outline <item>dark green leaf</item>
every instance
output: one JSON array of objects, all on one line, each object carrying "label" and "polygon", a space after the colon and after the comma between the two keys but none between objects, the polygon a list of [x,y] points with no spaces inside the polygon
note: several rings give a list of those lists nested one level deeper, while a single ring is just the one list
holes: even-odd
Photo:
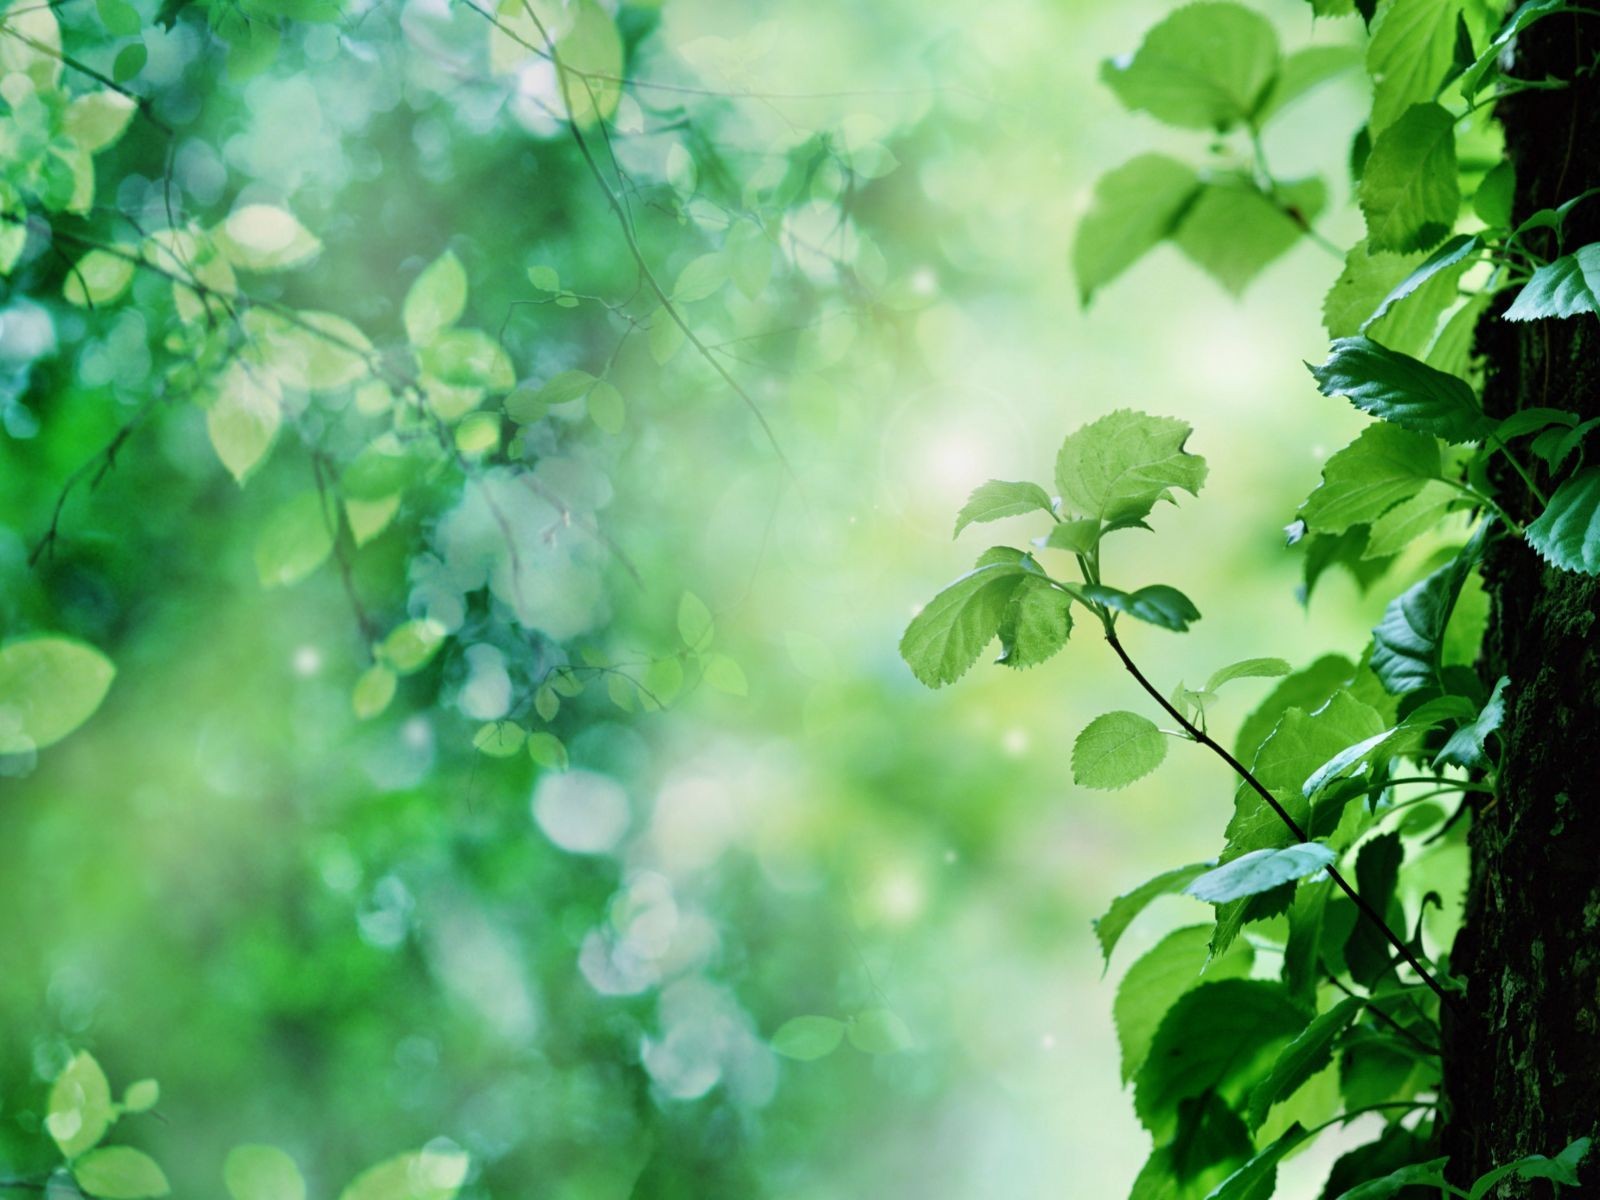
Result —
[{"label": "dark green leaf", "polygon": [[1336,340],[1329,358],[1321,366],[1310,368],[1324,396],[1344,395],[1358,408],[1409,430],[1433,434],[1453,443],[1480,441],[1495,424],[1480,409],[1474,391],[1464,380],[1442,373],[1411,357],[1389,349],[1365,337],[1359,336]]},{"label": "dark green leaf", "polygon": [[1550,317],[1563,318],[1600,311],[1600,243],[1591,243],[1538,268],[1504,314],[1506,320],[1521,321]]},{"label": "dark green leaf", "polygon": [[1259,1152],[1220,1185],[1208,1196],[1206,1200],[1270,1200],[1275,1187],[1277,1165],[1282,1159],[1313,1135],[1295,1122],[1280,1137]]},{"label": "dark green leaf", "polygon": [[1490,765],[1485,748],[1487,739],[1501,728],[1505,714],[1505,691],[1510,682],[1508,677],[1500,676],[1490,697],[1474,720],[1457,729],[1434,759],[1435,769],[1453,765],[1469,769],[1483,769]]},{"label": "dark green leaf", "polygon": [[1268,891],[1285,883],[1310,875],[1331,865],[1337,856],[1333,850],[1319,843],[1302,843],[1278,849],[1265,849],[1248,852],[1196,878],[1184,889],[1187,894],[1206,902],[1220,904]]},{"label": "dark green leaf", "polygon": [[1143,1062],[1161,1018],[1178,997],[1202,983],[1248,974],[1254,953],[1243,943],[1208,967],[1210,925],[1196,925],[1173,931],[1131,965],[1118,987],[1113,1012],[1121,1053],[1123,1083],[1129,1081]]},{"label": "dark green leaf", "polygon": [[1556,1159],[1540,1155],[1530,1155],[1496,1168],[1478,1178],[1471,1187],[1468,1200],[1484,1200],[1501,1180],[1514,1175],[1524,1179],[1545,1179],[1563,1185],[1576,1187],[1582,1184],[1576,1170],[1590,1149],[1591,1139],[1584,1137],[1572,1142]]},{"label": "dark green leaf", "polygon": [[1199,611],[1183,593],[1166,585],[1150,585],[1131,593],[1099,585],[1084,585],[1078,590],[1085,598],[1149,623],[1178,632],[1186,631],[1190,623],[1201,618]]},{"label": "dark green leaf", "polygon": [[1408,1187],[1425,1187],[1439,1189],[1446,1185],[1443,1170],[1449,1158],[1441,1157],[1400,1167],[1383,1176],[1376,1178],[1340,1193],[1338,1200],[1389,1200]]},{"label": "dark green leaf", "polygon": [[1373,671],[1388,692],[1399,695],[1439,683],[1443,639],[1462,587],[1477,559],[1481,532],[1456,558],[1411,587],[1390,602],[1374,632]]},{"label": "dark green leaf", "polygon": [[1273,1106],[1286,1099],[1331,1062],[1334,1042],[1354,1020],[1361,1010],[1361,1000],[1351,996],[1312,1021],[1279,1055],[1270,1073],[1250,1094],[1247,1122],[1251,1129],[1259,1129]]}]

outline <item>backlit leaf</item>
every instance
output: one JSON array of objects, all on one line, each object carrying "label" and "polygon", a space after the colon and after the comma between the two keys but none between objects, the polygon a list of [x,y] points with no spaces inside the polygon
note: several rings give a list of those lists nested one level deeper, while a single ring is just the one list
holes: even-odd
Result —
[{"label": "backlit leaf", "polygon": [[1360,205],[1366,220],[1370,247],[1375,250],[1409,251],[1425,249],[1449,235],[1460,207],[1454,132],[1455,117],[1439,105],[1430,103],[1413,105],[1394,124],[1377,137],[1364,168],[1359,188]]},{"label": "backlit leaf", "polygon": [[1098,716],[1076,738],[1072,754],[1072,768],[1075,781],[1080,786],[1104,790],[1117,790],[1153,771],[1166,756],[1166,737],[1154,723],[1139,714],[1125,711],[1115,711]]},{"label": "backlit leaf", "polygon": [[1073,243],[1073,269],[1082,301],[1087,304],[1095,292],[1125,271],[1171,233],[1200,188],[1194,169],[1160,154],[1144,154],[1106,173],[1096,183],[1090,207],[1079,224]]},{"label": "backlit leaf", "polygon": [[808,1061],[826,1056],[841,1044],[845,1031],[845,1022],[833,1018],[815,1015],[794,1017],[783,1024],[774,1034],[770,1043],[774,1052],[787,1058]]},{"label": "backlit leaf", "polygon": [[956,680],[972,666],[986,645],[996,636],[1014,591],[1025,574],[1025,568],[1018,564],[997,563],[976,568],[942,590],[911,620],[900,642],[899,651],[917,679],[929,687],[938,687]]},{"label": "backlit leaf", "polygon": [[1186,128],[1225,130],[1253,115],[1276,73],[1279,59],[1277,39],[1272,24],[1257,12],[1237,4],[1208,0],[1177,9],[1148,31],[1138,51],[1128,60],[1106,61],[1100,75],[1129,109],[1148,112],[1165,123]]},{"label": "backlit leaf", "polygon": [[170,1185],[160,1167],[144,1153],[126,1146],[111,1146],[90,1150],[72,1163],[73,1177],[83,1191],[98,1200],[146,1200],[167,1195],[170,1191]]},{"label": "backlit leaf", "polygon": [[969,524],[988,522],[1037,510],[1051,512],[1051,498],[1042,488],[1033,483],[990,480],[974,490],[958,515],[955,528],[956,536]]},{"label": "backlit leaf", "polygon": [[1056,485],[1066,507],[1079,514],[1113,522],[1135,520],[1147,515],[1158,501],[1177,488],[1197,495],[1206,477],[1206,460],[1183,449],[1192,429],[1183,421],[1120,409],[1081,428],[1066,438],[1056,458]]}]

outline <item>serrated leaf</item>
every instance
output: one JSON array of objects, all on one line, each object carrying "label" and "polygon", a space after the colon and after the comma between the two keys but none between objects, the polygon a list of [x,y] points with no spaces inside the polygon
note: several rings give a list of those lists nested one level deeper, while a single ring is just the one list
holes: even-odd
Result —
[{"label": "serrated leaf", "polygon": [[1455,117],[1437,103],[1415,104],[1376,138],[1362,173],[1358,194],[1372,249],[1404,252],[1426,249],[1448,235],[1460,208],[1454,129]]},{"label": "serrated leaf", "polygon": [[1066,644],[1072,628],[1071,595],[1046,578],[1029,576],[1022,579],[1012,595],[1003,614],[997,633],[1001,644],[999,663],[1019,670],[1045,662]]},{"label": "serrated leaf", "polygon": [[1073,269],[1082,302],[1087,305],[1095,292],[1124,272],[1172,232],[1199,190],[1200,182],[1192,168],[1160,154],[1144,154],[1106,173],[1096,182],[1089,210],[1080,222],[1073,243]]},{"label": "serrated leaf", "polygon": [[1185,255],[1231,293],[1238,296],[1270,264],[1296,245],[1326,204],[1326,187],[1316,178],[1280,183],[1275,197],[1264,193],[1250,178],[1222,179],[1207,182],[1186,211],[1172,239]]},{"label": "serrated leaf", "polygon": [[1463,10],[1463,0],[1387,0],[1376,12],[1367,51],[1367,73],[1375,81],[1373,107],[1368,126],[1377,137],[1414,105],[1432,99],[1453,65],[1458,14]]},{"label": "serrated leaf", "polygon": [[1354,525],[1372,522],[1394,505],[1417,494],[1428,480],[1440,478],[1443,469],[1437,438],[1385,422],[1378,422],[1363,430],[1355,441],[1329,458],[1323,468],[1321,485],[1310,494],[1300,512],[1310,528],[1327,533],[1342,533]]},{"label": "serrated leaf", "polygon": [[1464,380],[1442,373],[1416,359],[1387,348],[1362,335],[1336,340],[1325,363],[1309,368],[1323,395],[1347,397],[1355,407],[1403,428],[1434,435],[1454,444],[1481,440],[1495,423],[1482,412],[1473,389]]},{"label": "serrated leaf", "polygon": [[428,341],[436,332],[455,323],[464,312],[468,291],[467,277],[460,261],[451,251],[446,251],[421,271],[408,290],[402,307],[402,319],[408,338],[414,346]]},{"label": "serrated leaf", "polygon": [[464,1182],[470,1165],[469,1157],[463,1152],[425,1149],[396,1156],[365,1170],[340,1193],[340,1200],[452,1200]]},{"label": "serrated leaf", "polygon": [[1241,678],[1267,678],[1290,675],[1292,667],[1285,659],[1273,657],[1257,657],[1244,659],[1220,668],[1210,676],[1203,691],[1214,691],[1224,684]]},{"label": "serrated leaf", "polygon": [[1080,786],[1104,790],[1117,790],[1148,774],[1161,764],[1166,754],[1166,737],[1154,723],[1139,714],[1125,711],[1115,711],[1098,716],[1076,738],[1072,753],[1072,769],[1075,782]]},{"label": "serrated leaf", "polygon": [[1248,946],[1243,944],[1208,968],[1209,925],[1194,925],[1171,932],[1130,966],[1118,986],[1113,1012],[1121,1054],[1122,1082],[1128,1082],[1143,1062],[1162,1017],[1178,997],[1200,984],[1248,974],[1253,956]]},{"label": "serrated leaf", "polygon": [[1260,1129],[1273,1105],[1288,1098],[1299,1088],[1331,1062],[1334,1042],[1355,1019],[1361,1010],[1361,1000],[1353,997],[1344,1000],[1312,1021],[1280,1054],[1268,1076],[1251,1091],[1246,1122],[1251,1129]]},{"label": "serrated leaf", "polygon": [[72,1163],[73,1177],[82,1190],[98,1200],[143,1200],[168,1195],[170,1186],[160,1167],[147,1155],[131,1147],[111,1146],[88,1151]]},{"label": "serrated leaf", "polygon": [[[49,1095],[46,1128],[64,1156],[70,1159],[82,1154],[98,1143],[116,1116],[108,1082],[98,1062],[87,1051],[80,1051],[54,1081]],[[8,698],[16,694],[11,687],[15,680],[7,675],[6,651],[0,651],[0,695]]]},{"label": "serrated leaf", "polygon": [[1302,843],[1278,849],[1261,849],[1244,854],[1196,878],[1184,889],[1187,894],[1209,903],[1220,904],[1268,891],[1285,883],[1310,875],[1331,865],[1338,856],[1332,849],[1319,843]]},{"label": "serrated leaf", "polygon": [[1131,890],[1115,898],[1102,916],[1093,920],[1092,925],[1107,967],[1116,944],[1132,921],[1158,897],[1178,893],[1193,879],[1214,866],[1213,861],[1185,865],[1160,874]]},{"label": "serrated leaf", "polygon": [[1027,571],[1018,563],[1000,562],[978,567],[943,589],[911,620],[900,642],[900,654],[920,682],[936,688],[955,681],[974,664],[985,646],[996,636],[1014,591]]},{"label": "serrated leaf", "polygon": [[1388,559],[1398,554],[1416,538],[1436,530],[1448,511],[1462,500],[1461,493],[1442,481],[1427,481],[1415,495],[1389,509],[1371,523],[1362,559]]},{"label": "serrated leaf", "polygon": [[1397,304],[1416,293],[1435,277],[1453,272],[1459,277],[1458,267],[1463,269],[1469,259],[1483,247],[1480,235],[1457,235],[1443,243],[1387,293],[1359,328],[1362,334],[1368,333]]},{"label": "serrated leaf", "polygon": [[1066,506],[1076,513],[1110,522],[1137,520],[1147,515],[1158,501],[1176,487],[1196,495],[1206,478],[1206,460],[1183,449],[1192,429],[1183,421],[1120,409],[1081,428],[1066,438],[1057,456],[1055,482]]},{"label": "serrated leaf", "polygon": [[[0,755],[41,750],[62,740],[86,722],[100,706],[117,672],[110,659],[91,645],[75,639],[47,634],[21,637],[0,645]],[[78,1089],[86,1098],[85,1128],[92,1124],[93,1100],[104,1080],[90,1055],[79,1053],[62,1077],[68,1089]]]},{"label": "serrated leaf", "polygon": [[958,515],[955,527],[955,536],[970,524],[988,522],[1037,510],[1048,512],[1052,509],[1051,498],[1042,488],[1033,483],[990,480],[974,490]]},{"label": "serrated leaf", "polygon": [[1503,315],[1509,321],[1523,321],[1549,317],[1564,318],[1586,313],[1600,312],[1600,243],[1591,243],[1538,268]]},{"label": "serrated leaf", "polygon": [[826,1056],[841,1044],[845,1031],[845,1022],[833,1018],[816,1015],[806,1015],[790,1019],[777,1029],[770,1042],[773,1051],[781,1056],[801,1061],[810,1061]]},{"label": "serrated leaf", "polygon": [[287,1153],[275,1146],[260,1144],[242,1144],[234,1147],[225,1159],[223,1173],[225,1186],[233,1200],[305,1200],[306,1186],[297,1165]]},{"label": "serrated leaf", "polygon": [[1161,1021],[1135,1081],[1135,1109],[1141,1121],[1159,1140],[1172,1129],[1179,1101],[1213,1090],[1236,1093],[1253,1083],[1263,1055],[1279,1043],[1286,1043],[1306,1027],[1311,1015],[1290,999],[1280,984],[1257,980],[1233,979],[1202,984],[1179,998]]},{"label": "serrated leaf", "polygon": [[1167,124],[1185,128],[1225,130],[1252,116],[1277,72],[1280,55],[1273,25],[1257,12],[1229,2],[1201,2],[1177,9],[1148,31],[1138,51],[1130,59],[1104,62],[1100,75],[1128,109],[1147,112]]},{"label": "serrated leaf", "polygon": [[1435,769],[1451,765],[1473,770],[1484,769],[1491,765],[1486,750],[1487,739],[1502,728],[1505,715],[1505,692],[1510,682],[1509,677],[1501,676],[1496,683],[1490,696],[1474,720],[1463,725],[1455,731],[1434,759]]}]

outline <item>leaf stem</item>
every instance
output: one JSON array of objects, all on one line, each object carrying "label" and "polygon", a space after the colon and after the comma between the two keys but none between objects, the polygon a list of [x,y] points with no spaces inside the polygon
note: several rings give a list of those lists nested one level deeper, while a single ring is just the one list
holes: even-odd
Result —
[{"label": "leaf stem", "polygon": [[[1106,615],[1101,613],[1106,639],[1127,670],[1146,692],[1197,742],[1212,750],[1248,785],[1255,791],[1300,842],[1309,841],[1305,831],[1274,796],[1235,756],[1203,730],[1191,722],[1154,686],[1133,661],[1117,637]],[[1345,894],[1364,917],[1377,927],[1402,958],[1446,1005],[1454,1006],[1454,1001],[1406,944],[1387,924],[1384,919],[1332,865],[1326,868],[1330,878]]]}]

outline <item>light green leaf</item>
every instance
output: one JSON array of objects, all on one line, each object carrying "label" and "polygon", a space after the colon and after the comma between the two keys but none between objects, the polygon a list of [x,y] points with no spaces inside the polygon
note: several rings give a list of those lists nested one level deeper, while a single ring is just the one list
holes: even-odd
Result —
[{"label": "light green leaf", "polygon": [[[1389,344],[1374,328],[1396,304],[1414,295],[1431,280],[1443,274],[1449,282],[1448,293],[1453,297],[1456,282],[1472,256],[1483,248],[1480,235],[1457,235],[1443,243],[1390,290],[1360,326],[1360,332],[1371,335],[1375,340]],[[1445,306],[1442,302],[1435,311],[1435,317]]]},{"label": "light green leaf", "polygon": [[692,650],[704,651],[714,640],[715,628],[713,616],[704,601],[694,593],[686,591],[680,598],[677,616],[677,627],[684,644]]},{"label": "light green leaf", "polygon": [[68,302],[80,307],[92,307],[114,301],[126,290],[132,279],[135,267],[135,258],[130,250],[120,247],[117,252],[102,250],[91,250],[69,269],[63,284],[63,296]]},{"label": "light green leaf", "polygon": [[1463,8],[1463,0],[1387,0],[1375,11],[1367,53],[1367,70],[1374,82],[1374,101],[1368,128],[1377,137],[1414,105],[1432,99],[1454,63],[1458,16]]},{"label": "light green leaf", "polygon": [[1254,761],[1262,745],[1272,733],[1285,713],[1292,707],[1308,712],[1318,710],[1338,691],[1348,684],[1355,672],[1355,665],[1341,655],[1326,655],[1304,668],[1284,678],[1243,722],[1235,742],[1235,755],[1248,764]]},{"label": "light green leaf", "polygon": [[1080,786],[1104,790],[1120,789],[1148,774],[1161,764],[1166,754],[1166,737],[1154,723],[1139,714],[1125,711],[1115,711],[1098,716],[1076,738],[1072,753],[1072,768],[1075,781]]},{"label": "light green leaf", "polygon": [[420,670],[429,663],[445,640],[446,628],[430,618],[418,618],[403,623],[390,632],[377,648],[376,655],[398,675],[408,675]]},{"label": "light green leaf", "polygon": [[1051,498],[1042,488],[1033,483],[990,480],[974,490],[958,515],[955,528],[956,536],[969,524],[988,522],[1037,510],[1051,512]]},{"label": "light green leaf", "polygon": [[880,1007],[865,1010],[855,1015],[847,1024],[847,1035],[852,1045],[865,1053],[876,1055],[895,1053],[908,1049],[914,1044],[914,1038],[903,1020],[890,1009]]},{"label": "light green leaf", "polygon": [[1359,203],[1366,220],[1370,247],[1375,250],[1411,251],[1425,249],[1449,235],[1460,207],[1454,131],[1455,117],[1436,103],[1416,104],[1375,139],[1359,185]]},{"label": "light green leaf", "polygon": [[1186,865],[1160,874],[1130,891],[1115,898],[1105,913],[1093,921],[1092,925],[1101,947],[1104,960],[1108,967],[1114,948],[1129,925],[1152,902],[1161,896],[1179,893],[1192,879],[1215,866],[1214,861]]},{"label": "light green leaf", "polygon": [[476,731],[473,740],[474,749],[490,757],[505,758],[518,753],[523,749],[528,732],[513,721],[500,720],[483,723]]},{"label": "light green leaf", "polygon": [[[98,1143],[116,1116],[108,1081],[97,1061],[87,1051],[80,1051],[54,1081],[49,1097],[46,1127],[64,1157],[74,1159]],[[0,651],[0,698],[15,695],[7,665],[7,655],[12,646]]]},{"label": "light green leaf", "polygon": [[452,1200],[464,1182],[470,1165],[469,1157],[463,1152],[425,1149],[391,1158],[364,1171],[340,1193],[340,1200]]},{"label": "light green leaf", "polygon": [[1070,609],[1072,596],[1047,579],[1029,576],[1021,580],[1004,611],[997,633],[1001,644],[1001,654],[997,662],[1020,670],[1046,661],[1066,644],[1072,628]]},{"label": "light green leaf", "polygon": [[1393,351],[1361,335],[1334,341],[1329,358],[1322,365],[1309,368],[1323,395],[1343,395],[1359,409],[1407,429],[1432,434],[1455,444],[1481,440],[1496,424],[1482,412],[1472,387],[1463,380],[1440,372],[1413,357]]},{"label": "light green leaf", "polygon": [[587,412],[590,418],[602,432],[612,435],[619,434],[625,425],[626,408],[624,399],[620,391],[608,380],[599,379],[589,391],[586,402]]},{"label": "light green leaf", "polygon": [[1426,482],[1415,495],[1389,509],[1372,523],[1362,557],[1366,559],[1381,559],[1398,554],[1415,539],[1429,532],[1435,531],[1450,508],[1462,500],[1461,493],[1442,481],[1435,480]]},{"label": "light green leaf", "polygon": [[1275,201],[1247,178],[1216,180],[1205,184],[1180,223],[1173,240],[1182,252],[1232,294],[1238,295],[1271,263],[1295,245],[1326,204],[1326,187],[1316,178],[1282,182]]},{"label": "light green leaf", "polygon": [[[1421,254],[1402,255],[1388,252],[1371,252],[1363,240],[1349,249],[1342,272],[1323,300],[1323,323],[1331,338],[1339,338],[1364,333],[1387,347],[1416,356],[1427,351],[1434,340],[1440,316],[1459,299],[1458,280],[1468,265],[1465,261],[1435,272],[1408,294],[1398,295],[1427,258]],[[1387,310],[1377,316],[1377,309],[1387,304]]]},{"label": "light green leaf", "polygon": [[292,318],[260,308],[252,308],[245,311],[242,322],[249,337],[246,350],[252,372],[292,388],[322,391],[336,390],[356,381],[369,371],[368,358],[373,345],[355,324],[331,312],[301,311]]},{"label": "light green leaf", "polygon": [[1289,1097],[1331,1061],[1334,1042],[1360,1013],[1362,1001],[1351,996],[1312,1021],[1280,1054],[1267,1078],[1252,1090],[1249,1100],[1247,1123],[1253,1129],[1259,1129],[1273,1106]]},{"label": "light green leaf", "polygon": [[1506,311],[1505,320],[1522,321],[1548,317],[1566,318],[1584,313],[1600,313],[1600,243],[1591,243],[1538,268]]},{"label": "light green leaf", "polygon": [[1272,24],[1255,11],[1233,3],[1201,1],[1178,9],[1148,31],[1142,44],[1131,60],[1106,61],[1100,75],[1128,109],[1147,112],[1168,124],[1186,128],[1225,130],[1253,115],[1279,68],[1278,42]]},{"label": "light green leaf", "polygon": [[1261,849],[1244,854],[1196,878],[1184,890],[1188,894],[1207,903],[1220,904],[1268,891],[1285,883],[1310,875],[1331,865],[1337,856],[1332,849],[1319,843],[1302,843],[1278,849]]},{"label": "light green leaf", "polygon": [[745,673],[737,661],[725,654],[711,654],[705,659],[702,669],[702,678],[706,684],[723,693],[738,696],[748,695],[749,688]]},{"label": "light green leaf", "polygon": [[1325,83],[1353,69],[1361,63],[1361,53],[1353,46],[1345,44],[1308,46],[1285,57],[1274,81],[1256,115],[1256,124],[1263,125],[1280,111]]},{"label": "light green leaf", "polygon": [[263,585],[269,587],[291,585],[307,577],[328,558],[333,548],[336,518],[328,512],[324,498],[318,491],[311,490],[300,494],[277,508],[269,517],[256,539],[254,557],[258,577]]},{"label": "light green leaf", "polygon": [[151,1110],[160,1100],[160,1087],[158,1081],[148,1078],[133,1082],[125,1090],[122,1102],[123,1111],[130,1113],[141,1113]]},{"label": "light green leaf", "polygon": [[609,119],[616,111],[622,94],[622,78],[624,74],[624,47],[616,25],[609,14],[593,0],[577,0],[570,8],[570,24],[566,31],[556,35],[556,54],[563,70],[562,87],[564,100],[571,120],[581,128]]},{"label": "light green leaf", "polygon": [[1056,486],[1067,507],[1079,514],[1113,522],[1135,521],[1147,515],[1175,487],[1197,495],[1206,477],[1205,459],[1183,450],[1192,428],[1182,421],[1120,409],[1087,425],[1065,438],[1056,460]]},{"label": "light green leaf", "polygon": [[375,664],[364,671],[357,679],[352,691],[352,709],[358,719],[367,720],[380,714],[387,708],[395,693],[397,682],[393,672],[381,664]]},{"label": "light green leaf", "polygon": [[1526,541],[1548,562],[1561,569],[1591,575],[1600,575],[1600,467],[1586,467],[1562,482],[1552,495],[1546,510],[1526,528]]},{"label": "light green leaf", "polygon": [[480,330],[451,328],[438,331],[418,349],[419,366],[428,376],[454,387],[474,387],[497,391],[510,390],[516,382],[514,369],[509,358],[495,339]]},{"label": "light green leaf", "polygon": [[98,1200],[146,1200],[167,1195],[170,1191],[170,1185],[160,1167],[144,1153],[126,1146],[110,1146],[89,1151],[72,1163],[72,1175],[82,1190]]},{"label": "light green leaf", "polygon": [[1285,659],[1273,657],[1257,657],[1244,659],[1220,668],[1210,676],[1203,690],[1209,692],[1215,691],[1224,684],[1241,678],[1269,678],[1289,675],[1293,669]]},{"label": "light green leaf", "polygon": [[1142,1065],[1160,1021],[1177,998],[1202,983],[1247,975],[1254,955],[1244,942],[1207,969],[1210,925],[1195,925],[1173,931],[1131,965],[1119,985],[1112,1011],[1120,1045],[1123,1083],[1128,1082]]},{"label": "light green leaf", "polygon": [[242,1144],[231,1149],[225,1161],[223,1171],[225,1185],[233,1200],[306,1200],[306,1186],[297,1165],[289,1155],[275,1146],[260,1144]]},{"label": "light green leaf", "polygon": [[234,266],[244,270],[266,272],[288,269],[308,262],[321,251],[321,241],[284,209],[268,204],[248,204],[232,212],[215,231],[216,244]]},{"label": "light green leaf", "polygon": [[843,1021],[821,1015],[806,1015],[793,1018],[783,1024],[774,1034],[770,1043],[774,1052],[784,1057],[802,1061],[811,1061],[832,1053],[842,1042],[846,1027]]},{"label": "light green leaf", "polygon": [[63,118],[63,131],[77,142],[80,147],[92,154],[110,147],[123,135],[137,107],[132,99],[117,91],[108,88],[76,97],[69,103]]},{"label": "light green leaf", "polygon": [[1326,533],[1342,533],[1353,525],[1371,523],[1396,504],[1417,494],[1428,480],[1441,478],[1442,468],[1438,439],[1382,421],[1369,426],[1348,446],[1331,456],[1323,467],[1322,484],[1310,494],[1300,512],[1310,528]]},{"label": "light green leaf", "polygon": [[1310,1014],[1291,999],[1281,985],[1263,980],[1230,979],[1202,984],[1180,997],[1160,1022],[1148,1054],[1135,1079],[1135,1109],[1141,1121],[1160,1141],[1172,1130],[1180,1101],[1214,1090],[1237,1093],[1254,1082],[1255,1065],[1268,1050],[1297,1036],[1310,1021]]},{"label": "light green leaf", "polygon": [[1082,302],[1087,305],[1094,293],[1125,271],[1162,240],[1169,236],[1198,192],[1200,183],[1193,169],[1161,154],[1144,154],[1102,175],[1096,183],[1090,206],[1079,225],[1073,243],[1073,269]]},{"label": "light green leaf", "polygon": [[468,284],[464,268],[453,252],[446,251],[421,271],[408,290],[402,309],[402,321],[412,345],[423,345],[438,331],[454,324],[463,314],[468,292]]},{"label": "light green leaf", "polygon": [[1098,518],[1083,518],[1057,522],[1046,536],[1034,539],[1033,544],[1040,548],[1058,549],[1075,554],[1087,554],[1092,552],[1099,543],[1102,524]]},{"label": "light green leaf", "polygon": [[0,75],[25,74],[38,88],[54,88],[60,79],[63,67],[63,51],[60,26],[51,8],[31,3],[26,0],[15,0],[6,6],[4,24],[9,36],[0,37]]},{"label": "light green leaf", "polygon": [[282,421],[282,402],[276,381],[236,359],[215,380],[206,418],[208,435],[219,459],[241,486],[272,446]]},{"label": "light green leaf", "polygon": [[527,748],[533,761],[545,769],[564,770],[568,767],[568,755],[565,745],[554,735],[545,731],[537,731],[529,734],[527,738]]},{"label": "light green leaf", "polygon": [[936,688],[955,681],[975,663],[982,650],[996,636],[1013,594],[1028,569],[1017,563],[992,563],[967,573],[938,593],[910,622],[900,642],[899,651],[917,679],[927,686]]},{"label": "light green leaf", "polygon": [[722,289],[729,279],[729,262],[723,254],[714,252],[702,255],[688,262],[679,274],[673,288],[673,299],[680,303],[689,303],[710,297]]}]

